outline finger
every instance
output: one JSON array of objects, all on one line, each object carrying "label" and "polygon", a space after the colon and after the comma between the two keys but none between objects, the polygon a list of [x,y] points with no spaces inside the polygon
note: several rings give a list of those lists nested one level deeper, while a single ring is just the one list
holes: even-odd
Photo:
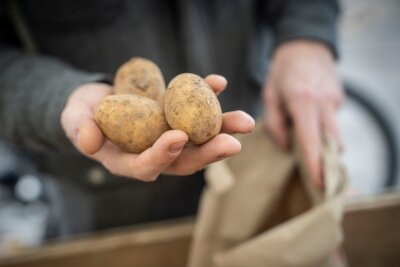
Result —
[{"label": "finger", "polygon": [[205,144],[200,146],[192,145],[185,148],[179,158],[168,167],[165,171],[165,173],[173,174],[188,175],[193,173],[204,168],[209,164],[223,159],[234,155],[240,152],[241,148],[241,145],[239,141],[233,137],[227,134],[220,134],[215,137]]},{"label": "finger", "polygon": [[146,150],[137,156],[136,160],[131,162],[130,167],[134,170],[136,175],[141,179],[147,181],[154,181],[158,176],[162,172],[179,156],[188,141],[188,137],[183,131],[177,130],[171,130],[164,133],[156,142],[152,147]]},{"label": "finger", "polygon": [[266,104],[266,110],[265,108],[266,114],[264,115],[266,127],[272,136],[281,148],[287,150],[289,147],[289,143],[288,128],[286,119],[286,115],[281,105],[276,98],[270,95],[267,99]]},{"label": "finger", "polygon": [[89,109],[85,106],[73,105],[71,105],[63,111],[61,118],[61,123],[64,130],[67,136],[71,141],[74,145],[76,145],[78,140],[79,131],[83,121],[88,120],[92,118],[92,115]]},{"label": "finger", "polygon": [[328,134],[334,138],[340,150],[343,150],[343,143],[338,123],[337,113],[335,108],[327,106],[322,109],[322,119],[321,117],[322,123],[322,127]]},{"label": "finger", "polygon": [[110,172],[114,175],[119,176],[133,177],[132,171],[129,167],[132,161],[133,161],[137,158],[137,154],[133,154],[127,153],[122,150],[117,146],[110,141],[106,139],[102,147],[98,151],[91,155],[88,156],[98,161]]},{"label": "finger", "polygon": [[[93,108],[101,99],[110,94],[112,90],[110,86],[105,84],[95,83],[97,84],[85,84],[79,87],[72,93],[68,100],[65,108],[62,113],[61,118],[61,123],[64,130],[67,136],[75,146],[79,148],[78,145],[78,136],[82,126],[86,120],[93,120]],[[93,127],[89,126],[89,130]]]},{"label": "finger", "polygon": [[273,105],[268,105],[266,111],[267,109],[267,114],[265,115],[266,125],[268,130],[271,134],[280,147],[285,150],[289,149],[289,144],[288,129],[286,123],[286,118],[281,109]]},{"label": "finger", "polygon": [[248,133],[252,131],[255,125],[255,121],[254,120],[251,116],[246,113],[242,111],[233,111],[231,112],[227,112],[222,115],[222,123],[221,132],[231,134],[240,133],[244,133],[242,134]]},{"label": "finger", "polygon": [[214,74],[210,74],[212,75],[208,75],[205,79],[206,81],[211,87],[215,93],[217,95],[218,95],[223,91],[224,91],[226,87],[228,82],[227,82],[226,78],[220,75]]},{"label": "finger", "polygon": [[152,147],[139,154],[126,153],[109,141],[105,141],[101,149],[91,156],[94,159],[100,162],[113,174],[119,176],[124,176],[138,179],[144,181],[154,181],[166,166],[177,157],[178,157],[182,150],[182,142],[186,143],[188,139],[187,135],[181,131],[177,130],[171,130],[163,134]]},{"label": "finger", "polygon": [[81,125],[79,130],[77,144],[78,142],[78,148],[85,154],[90,155],[96,153],[103,145],[105,139],[104,136],[102,132],[95,122],[91,119],[86,119]]},{"label": "finger", "polygon": [[293,114],[295,128],[296,138],[299,144],[301,152],[304,157],[305,162],[307,171],[310,178],[316,187],[322,189],[323,187],[322,173],[321,158],[321,142],[320,121],[317,106],[313,104],[309,103],[304,103],[296,109],[293,109],[294,113]]}]

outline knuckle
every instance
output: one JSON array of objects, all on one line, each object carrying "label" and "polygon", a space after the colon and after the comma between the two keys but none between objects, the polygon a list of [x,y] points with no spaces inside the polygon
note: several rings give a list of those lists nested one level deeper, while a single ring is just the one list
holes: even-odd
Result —
[{"label": "knuckle", "polygon": [[137,179],[144,182],[153,182],[158,179],[159,174],[156,174],[148,172],[139,172],[139,174],[136,170],[136,172],[131,172],[129,176]]},{"label": "knuckle", "polygon": [[192,175],[199,171],[203,169],[205,167],[201,167],[201,168],[192,169],[188,169],[183,171],[182,175],[189,176],[187,175]]},{"label": "knuckle", "polygon": [[114,176],[123,176],[122,172],[121,174],[119,170],[112,168],[111,168],[107,166],[105,166],[108,171]]},{"label": "knuckle", "polygon": [[101,161],[101,164],[105,167],[103,168],[107,169],[110,174],[114,176],[125,176],[125,174],[121,172],[121,170],[112,164],[110,160],[106,159],[105,159]]},{"label": "knuckle", "polygon": [[194,167],[183,166],[185,167],[177,166],[172,166],[174,167],[170,168],[169,173],[175,175],[184,176],[188,176],[193,174],[197,172],[199,169],[198,170],[193,168]]},{"label": "knuckle", "polygon": [[339,99],[339,95],[336,91],[331,89],[332,90],[327,90],[324,95],[324,99],[329,102],[333,102]]},{"label": "knuckle", "polygon": [[192,170],[194,169],[190,170],[185,170],[179,173],[179,175],[184,176],[189,176],[194,174],[199,171],[203,169],[204,168],[198,168],[200,169]]},{"label": "knuckle", "polygon": [[137,169],[135,172],[133,168],[130,176],[135,178],[144,182],[153,182],[157,179],[160,174],[153,171],[145,171],[143,170],[138,172]]},{"label": "knuckle", "polygon": [[325,95],[324,96],[324,101],[326,105],[337,107],[341,105],[345,97],[344,92],[341,88],[333,88],[331,89],[326,91]]},{"label": "knuckle", "polygon": [[272,89],[270,88],[266,88],[265,90],[264,88],[263,94],[264,98],[267,103],[270,103],[276,101],[276,98],[274,93]]},{"label": "knuckle", "polygon": [[331,88],[333,89],[327,90],[326,96],[327,98],[332,100],[339,101],[342,97],[342,93],[340,89],[336,88]]},{"label": "knuckle", "polygon": [[164,156],[159,159],[158,160],[156,164],[158,168],[163,168],[171,163],[171,162],[175,157],[172,155],[166,155],[168,156]]},{"label": "knuckle", "polygon": [[140,180],[146,182],[152,182],[156,181],[159,175],[149,174],[141,174],[143,175],[135,176],[135,177]]},{"label": "knuckle", "polygon": [[302,86],[304,87],[300,87],[293,92],[292,97],[293,95],[292,101],[300,102],[304,104],[315,103],[318,97],[317,92],[313,87],[309,86]]}]

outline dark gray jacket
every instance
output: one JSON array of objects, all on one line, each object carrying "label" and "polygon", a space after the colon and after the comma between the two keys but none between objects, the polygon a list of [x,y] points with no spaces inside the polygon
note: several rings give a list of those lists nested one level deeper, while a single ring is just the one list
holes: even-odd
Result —
[{"label": "dark gray jacket", "polygon": [[[81,84],[96,81],[109,81],[117,67],[132,56],[141,56],[154,60],[163,71],[167,82],[175,75],[182,72],[193,72],[203,76],[213,72],[225,75],[229,81],[228,89],[220,97],[224,111],[242,109],[254,114],[267,68],[269,52],[279,43],[298,38],[319,40],[329,46],[336,56],[336,20],[339,8],[336,0],[186,0],[148,0],[144,1],[104,0],[13,0],[0,2],[0,111],[1,137],[35,154],[42,169],[60,178],[59,182],[64,184],[56,195],[75,200],[62,203],[63,211],[71,220],[79,221],[77,226],[66,225],[65,233],[78,232],[118,225],[186,215],[195,212],[198,197],[203,181],[199,178],[161,177],[158,182],[151,184],[130,181],[105,175],[98,186],[85,179],[102,169],[94,163],[81,157],[72,149],[61,128],[59,118],[66,100],[72,91]],[[30,55],[23,52],[28,34],[39,55]],[[83,219],[70,218],[77,213]]]}]

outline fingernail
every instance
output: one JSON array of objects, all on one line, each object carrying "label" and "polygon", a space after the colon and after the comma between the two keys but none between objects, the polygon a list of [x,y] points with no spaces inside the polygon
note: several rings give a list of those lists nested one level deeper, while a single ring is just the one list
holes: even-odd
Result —
[{"label": "fingernail", "polygon": [[184,147],[186,143],[186,141],[182,141],[177,143],[172,144],[169,148],[169,152],[172,153],[176,153],[182,150]]},{"label": "fingernail", "polygon": [[223,81],[227,83],[228,82],[226,78],[223,76],[218,74],[214,74],[216,78],[221,79],[219,80]]}]

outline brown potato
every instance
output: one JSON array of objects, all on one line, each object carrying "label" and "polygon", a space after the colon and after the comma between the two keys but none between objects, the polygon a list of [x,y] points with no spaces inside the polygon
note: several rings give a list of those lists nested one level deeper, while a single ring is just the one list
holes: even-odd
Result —
[{"label": "brown potato", "polygon": [[184,73],[177,76],[169,83],[167,91],[165,95],[164,103],[165,115],[171,128],[181,130],[188,134],[190,140],[196,144],[203,144],[215,136],[220,133],[222,122],[222,114],[220,104],[214,92],[204,79],[197,75],[188,73]]},{"label": "brown potato", "polygon": [[126,152],[135,153],[139,153],[152,146],[159,137],[166,131],[170,129],[166,121],[163,109],[160,103],[148,98],[136,95],[128,94],[114,95],[105,97],[97,106],[95,112],[95,120],[107,138]]},{"label": "brown potato", "polygon": [[159,68],[156,64],[149,60],[144,58],[136,57],[131,59],[120,67],[117,72],[115,77],[114,84],[116,94],[128,94],[126,93],[141,95],[155,100],[162,103],[165,92],[165,82],[162,74]]}]

